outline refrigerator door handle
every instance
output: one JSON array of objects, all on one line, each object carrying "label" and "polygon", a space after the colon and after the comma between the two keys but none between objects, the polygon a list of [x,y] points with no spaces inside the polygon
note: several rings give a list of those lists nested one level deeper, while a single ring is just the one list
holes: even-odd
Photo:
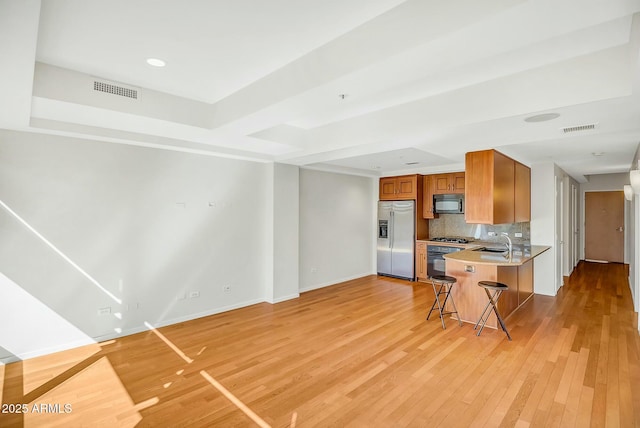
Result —
[{"label": "refrigerator door handle", "polygon": [[389,248],[392,248],[393,246],[394,232],[394,213],[392,210],[390,213],[390,225],[389,244]]}]

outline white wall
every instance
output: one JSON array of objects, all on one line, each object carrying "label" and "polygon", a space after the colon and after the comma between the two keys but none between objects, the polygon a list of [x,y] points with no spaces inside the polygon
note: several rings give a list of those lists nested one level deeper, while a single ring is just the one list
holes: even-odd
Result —
[{"label": "white wall", "polygon": [[[640,228],[638,224],[639,220],[640,206],[640,198],[635,194],[631,204],[628,233],[630,250],[629,257],[629,283],[634,305],[635,312],[640,311],[640,270],[638,265],[639,255],[638,243],[640,243]],[[640,324],[638,328],[640,331]]]},{"label": "white wall", "polygon": [[534,263],[534,293],[552,296],[556,296],[557,288],[555,275],[557,254],[555,239],[556,227],[555,222],[556,218],[555,187],[555,166],[552,162],[538,163],[531,166],[531,244],[550,246],[550,249],[535,258]]},{"label": "white wall", "polygon": [[305,169],[300,169],[300,291],[310,290],[354,278],[375,273],[374,256],[375,218],[376,212],[373,188],[375,179],[371,178]]},{"label": "white wall", "polygon": [[[629,239],[629,256],[630,274],[629,278],[630,286],[634,302],[634,308],[637,313],[640,309],[640,196],[634,193],[633,198],[630,204],[628,233],[626,235]],[[640,163],[640,145],[638,145],[634,157],[632,164],[631,169],[636,169]],[[638,323],[638,329],[640,333],[640,323]]]},{"label": "white wall", "polygon": [[299,170],[298,166],[275,163],[269,166],[273,171],[273,225],[272,229],[273,249],[273,276],[270,288],[267,293],[267,301],[274,303],[298,297],[299,293]]},{"label": "white wall", "polygon": [[[69,323],[89,338],[102,339],[145,329],[144,324],[163,325],[264,301],[267,268],[272,261],[263,256],[269,229],[274,226],[265,214],[270,193],[267,164],[26,133],[0,131],[0,263],[3,291],[16,285],[31,296],[34,306],[44,304],[60,317],[62,325]],[[15,350],[9,349],[0,358],[25,358],[50,351],[51,333],[32,329],[28,334],[31,346]],[[78,344],[79,335],[68,329],[59,329],[54,341],[60,349]],[[16,342],[10,337],[26,333],[4,327],[0,333],[0,345]],[[12,309],[13,325],[20,326],[27,314],[15,305]],[[111,314],[98,315],[98,308],[110,308]],[[199,298],[189,298],[190,292],[199,292]],[[50,323],[50,313],[39,322]],[[222,291],[225,284],[231,287],[229,292]]]}]

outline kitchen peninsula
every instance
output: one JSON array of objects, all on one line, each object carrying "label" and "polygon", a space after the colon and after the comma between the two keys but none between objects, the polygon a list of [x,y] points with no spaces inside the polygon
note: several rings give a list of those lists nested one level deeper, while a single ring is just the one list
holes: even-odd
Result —
[{"label": "kitchen peninsula", "polygon": [[[527,301],[533,294],[533,259],[551,247],[532,245],[519,250],[515,250],[505,257],[505,253],[486,251],[480,246],[445,255],[446,263],[446,274],[457,278],[457,283],[453,288],[451,293],[456,305],[461,320],[468,323],[476,323],[488,301],[485,291],[476,284],[480,281],[497,281],[505,284],[510,288],[502,294],[498,303],[498,309],[503,318],[507,317]],[[486,327],[497,328],[498,324],[496,316],[492,313],[487,322]]]}]

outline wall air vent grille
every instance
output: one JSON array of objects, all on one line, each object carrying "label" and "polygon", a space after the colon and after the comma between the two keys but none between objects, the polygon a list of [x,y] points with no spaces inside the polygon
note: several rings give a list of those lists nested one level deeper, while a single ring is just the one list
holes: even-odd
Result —
[{"label": "wall air vent grille", "polygon": [[94,85],[93,87],[95,91],[107,93],[115,95],[134,99],[138,99],[138,92],[137,90],[124,87],[104,82],[94,81]]},{"label": "wall air vent grille", "polygon": [[597,124],[585,124],[587,125],[583,125],[568,127],[563,128],[563,132],[566,133],[576,132],[583,131],[591,130],[595,129]]}]

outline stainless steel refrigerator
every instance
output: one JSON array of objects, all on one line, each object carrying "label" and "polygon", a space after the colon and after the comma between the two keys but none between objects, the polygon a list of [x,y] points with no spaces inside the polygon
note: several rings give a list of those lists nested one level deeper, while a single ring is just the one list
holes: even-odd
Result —
[{"label": "stainless steel refrigerator", "polygon": [[378,274],[414,280],[414,272],[415,214],[415,201],[379,201],[378,206],[378,228],[377,251],[377,270]]}]

